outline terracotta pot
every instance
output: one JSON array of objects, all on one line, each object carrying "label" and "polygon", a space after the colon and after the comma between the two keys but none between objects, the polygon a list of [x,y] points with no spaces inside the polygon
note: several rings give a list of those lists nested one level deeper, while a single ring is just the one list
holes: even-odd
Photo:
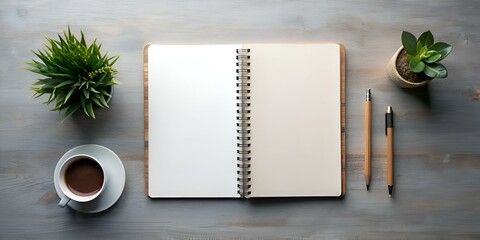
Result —
[{"label": "terracotta pot", "polygon": [[410,88],[419,87],[425,85],[432,80],[434,78],[430,78],[422,82],[411,82],[401,76],[397,70],[396,66],[396,62],[398,57],[400,53],[403,49],[402,45],[392,57],[389,62],[387,67],[387,71],[389,78],[399,86],[403,88]]}]

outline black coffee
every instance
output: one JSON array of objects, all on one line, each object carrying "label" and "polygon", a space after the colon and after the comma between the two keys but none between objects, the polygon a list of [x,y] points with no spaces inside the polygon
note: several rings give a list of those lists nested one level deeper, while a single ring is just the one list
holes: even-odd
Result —
[{"label": "black coffee", "polygon": [[66,170],[65,175],[65,181],[70,190],[75,194],[82,196],[86,196],[94,194],[100,190],[103,184],[104,179],[104,175],[101,167],[96,161],[89,158],[80,158],[71,163]]}]

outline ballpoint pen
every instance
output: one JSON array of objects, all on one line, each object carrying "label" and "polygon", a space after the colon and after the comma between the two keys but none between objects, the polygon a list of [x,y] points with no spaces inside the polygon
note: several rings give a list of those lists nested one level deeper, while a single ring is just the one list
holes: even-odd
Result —
[{"label": "ballpoint pen", "polygon": [[393,111],[391,106],[388,106],[387,109],[385,117],[385,124],[387,139],[387,181],[389,197],[391,197],[392,196],[394,180],[393,179]]},{"label": "ballpoint pen", "polygon": [[371,178],[371,94],[370,89],[366,89],[366,100],[364,105],[365,111],[365,148],[364,171],[366,187],[366,188],[368,192]]}]

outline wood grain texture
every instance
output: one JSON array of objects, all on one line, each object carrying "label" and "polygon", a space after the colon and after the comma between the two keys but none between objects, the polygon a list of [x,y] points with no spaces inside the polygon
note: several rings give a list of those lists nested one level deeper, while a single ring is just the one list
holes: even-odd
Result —
[{"label": "wood grain texture", "polygon": [[389,186],[393,186],[394,184],[394,166],[393,168],[394,161],[393,157],[394,153],[393,145],[394,143],[393,128],[387,128],[387,185]]},{"label": "wood grain texture", "polygon": [[[286,1],[232,1],[209,0],[156,1],[152,0],[121,2],[109,0],[101,1],[61,2],[50,0],[24,1],[0,0],[0,182],[0,239],[106,239],[328,239],[476,239],[480,238],[480,90],[480,76],[478,72],[480,3],[473,0],[401,1]],[[143,46],[150,43],[200,44],[204,43],[321,42],[342,42],[346,48],[346,144],[347,194],[341,199],[269,199],[253,201],[211,199],[205,200],[152,200],[145,196],[144,173],[144,123]],[[29,87],[38,76],[22,69],[33,55],[30,51],[44,47],[43,34],[51,37],[65,29],[69,24],[74,32],[83,29],[89,41],[97,38],[105,52],[121,56],[116,65],[122,85],[116,88],[109,109],[97,111],[97,121],[78,115],[60,124],[62,115],[48,111],[51,107],[40,104],[47,99],[31,99],[32,92]],[[56,162],[70,148],[87,143],[101,144],[116,152],[125,164],[127,182],[123,195],[111,209],[95,215],[86,215],[58,207],[52,176]],[[400,45],[400,32],[407,30],[417,35],[430,29],[437,40],[451,43],[454,48],[450,56],[443,61],[449,71],[448,79],[434,80],[425,87],[409,90],[400,89],[386,78],[386,64]],[[372,88],[372,178],[369,193],[365,189],[363,170],[364,156],[364,139],[363,108],[365,88]],[[389,104],[395,109],[394,173],[396,194],[389,200],[386,185],[386,142],[384,128],[384,112]]]},{"label": "wood grain texture", "polygon": [[365,114],[364,112],[364,130],[365,128],[364,137],[364,147],[365,145],[364,154],[364,169],[365,181],[367,188],[367,190],[370,184],[371,176],[371,134],[372,130],[371,125],[371,103],[370,99],[366,99],[368,100],[364,103]]}]

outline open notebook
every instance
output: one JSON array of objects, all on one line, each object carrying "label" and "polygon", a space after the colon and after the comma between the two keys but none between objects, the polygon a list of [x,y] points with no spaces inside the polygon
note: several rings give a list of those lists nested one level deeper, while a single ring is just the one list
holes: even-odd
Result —
[{"label": "open notebook", "polygon": [[249,44],[215,45],[149,45],[145,47],[145,107],[146,189],[149,197],[289,197],[312,196],[342,196],[345,191],[344,169],[345,165],[345,96],[344,49],[342,45],[333,43],[315,44]]}]

